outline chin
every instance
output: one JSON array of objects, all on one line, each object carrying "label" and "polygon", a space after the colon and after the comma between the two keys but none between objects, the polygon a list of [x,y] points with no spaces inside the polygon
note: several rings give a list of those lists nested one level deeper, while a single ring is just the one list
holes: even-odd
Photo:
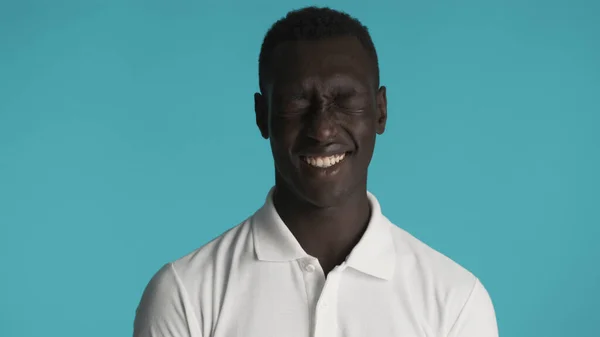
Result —
[{"label": "chin", "polygon": [[351,177],[346,174],[337,177],[337,179],[320,179],[313,177],[309,177],[298,174],[282,175],[280,171],[276,171],[276,183],[281,189],[284,195],[287,194],[288,196],[319,208],[335,207],[344,203],[353,189],[349,181],[352,181]]},{"label": "chin", "polygon": [[316,189],[304,189],[301,193],[304,200],[317,207],[322,208],[334,207],[339,205],[343,202],[346,197],[346,193],[341,190],[339,190],[323,187]]}]

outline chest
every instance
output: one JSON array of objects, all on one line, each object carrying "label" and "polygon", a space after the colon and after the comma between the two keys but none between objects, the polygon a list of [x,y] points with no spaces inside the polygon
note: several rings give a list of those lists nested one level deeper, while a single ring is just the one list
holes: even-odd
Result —
[{"label": "chest", "polygon": [[264,275],[250,275],[245,280],[239,279],[223,292],[217,311],[214,306],[212,315],[204,315],[203,329],[209,337],[361,337],[368,336],[399,337],[436,336],[413,303],[409,294],[388,281],[376,279],[353,270],[336,267],[326,277],[318,263],[311,261],[301,261],[297,268]]}]

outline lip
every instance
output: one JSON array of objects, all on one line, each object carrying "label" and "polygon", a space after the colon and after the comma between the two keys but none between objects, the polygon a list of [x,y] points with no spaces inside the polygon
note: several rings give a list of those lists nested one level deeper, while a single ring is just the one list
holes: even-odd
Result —
[{"label": "lip", "polygon": [[343,155],[348,155],[352,153],[351,151],[330,151],[326,152],[306,152],[298,154],[298,156],[302,158],[311,157],[327,157],[345,154]]},{"label": "lip", "polygon": [[303,157],[327,157],[336,155],[347,154],[352,152],[352,147],[348,146],[341,143],[330,143],[328,144],[323,144],[320,146],[307,146],[301,149],[297,149],[300,151],[296,151],[296,155]]},{"label": "lip", "polygon": [[323,153],[323,152],[307,155],[313,157],[326,157],[338,154],[345,154],[345,158],[341,161],[329,167],[324,168],[318,167],[313,166],[307,163],[303,157],[307,157],[304,155],[299,155],[300,167],[306,172],[310,175],[315,176],[319,178],[327,178],[332,177],[337,175],[344,165],[347,160],[352,156],[353,152],[350,151],[344,152],[335,151],[337,152],[333,152]]}]

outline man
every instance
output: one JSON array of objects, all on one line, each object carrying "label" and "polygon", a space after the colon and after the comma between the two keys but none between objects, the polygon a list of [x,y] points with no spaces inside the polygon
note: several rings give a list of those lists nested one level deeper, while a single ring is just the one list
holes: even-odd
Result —
[{"label": "man", "polygon": [[255,94],[256,121],[262,136],[270,141],[275,167],[275,184],[262,208],[245,221],[194,252],[163,267],[153,278],[146,289],[136,313],[134,337],[268,337],[398,336],[489,337],[498,336],[494,310],[487,292],[474,275],[394,225],[383,216],[376,198],[367,191],[367,170],[374,150],[376,135],[384,133],[387,115],[386,88],[379,85],[379,72],[375,48],[367,30],[360,22],[344,13],[325,8],[310,7],[292,12],[274,24],[265,37],[259,57],[260,93]]}]

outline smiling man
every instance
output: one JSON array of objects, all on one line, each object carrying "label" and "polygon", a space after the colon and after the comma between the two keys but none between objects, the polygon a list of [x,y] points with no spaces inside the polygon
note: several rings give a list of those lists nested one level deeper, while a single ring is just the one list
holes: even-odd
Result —
[{"label": "smiling man", "polygon": [[367,174],[377,135],[384,133],[387,116],[386,88],[379,85],[379,71],[376,51],[367,29],[357,20],[344,13],[326,8],[310,7],[291,12],[273,25],[264,38],[259,59],[260,93],[254,94],[256,121],[262,137],[270,141],[275,167],[275,184],[262,207],[248,219],[192,253],[164,266],[151,280],[137,309],[134,330],[135,337],[268,337],[335,337],[404,337],[494,337],[498,335],[494,310],[488,293],[474,275],[390,222],[382,213],[377,199],[367,191]]}]

